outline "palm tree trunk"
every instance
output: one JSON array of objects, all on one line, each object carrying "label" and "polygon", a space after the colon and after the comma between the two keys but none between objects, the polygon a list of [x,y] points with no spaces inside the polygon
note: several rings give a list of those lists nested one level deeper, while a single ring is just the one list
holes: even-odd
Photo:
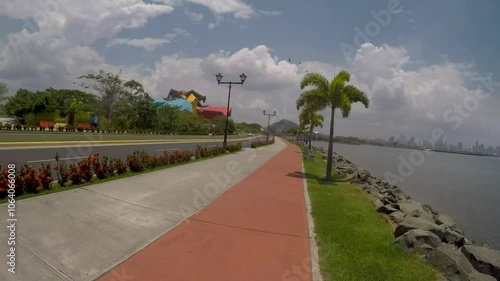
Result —
[{"label": "palm tree trunk", "polygon": [[312,118],[311,121],[309,133],[309,150],[313,149],[312,148],[312,142],[311,144],[312,139],[313,129]]},{"label": "palm tree trunk", "polygon": [[331,118],[330,123],[329,141],[328,148],[327,166],[326,175],[326,181],[331,181],[332,166],[333,158],[332,160],[333,154],[333,146],[334,126],[334,122],[335,108],[332,106]]}]

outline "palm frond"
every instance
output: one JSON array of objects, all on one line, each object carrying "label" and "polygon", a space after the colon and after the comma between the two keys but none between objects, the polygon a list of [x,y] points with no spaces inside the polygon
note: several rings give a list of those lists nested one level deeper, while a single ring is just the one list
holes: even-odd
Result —
[{"label": "palm frond", "polygon": [[301,89],[303,89],[308,86],[313,86],[317,89],[321,91],[328,91],[328,85],[329,83],[327,79],[322,75],[318,73],[307,73],[303,78],[300,85]]},{"label": "palm frond", "polygon": [[346,83],[350,81],[350,74],[346,71],[342,70],[344,71],[340,71],[332,80],[331,83],[335,83],[340,85],[344,85]]},{"label": "palm frond", "polygon": [[363,92],[354,86],[350,85],[349,85],[344,88],[344,92],[345,94],[349,99],[351,103],[355,103],[360,102],[366,107],[364,108],[368,108],[369,104],[369,99],[364,92]]},{"label": "palm frond", "polygon": [[321,110],[327,106],[324,103],[325,96],[323,92],[318,89],[311,89],[313,90],[304,91],[299,97],[296,102],[296,104],[297,110],[308,105],[313,105],[318,109],[316,110]]},{"label": "palm frond", "polygon": [[311,122],[314,127],[322,127],[324,120],[324,116],[320,114],[314,113],[313,114],[311,117]]},{"label": "palm frond", "polygon": [[349,116],[351,109],[351,102],[346,94],[343,94],[342,93],[340,102],[339,107],[341,111],[343,118],[347,118]]}]

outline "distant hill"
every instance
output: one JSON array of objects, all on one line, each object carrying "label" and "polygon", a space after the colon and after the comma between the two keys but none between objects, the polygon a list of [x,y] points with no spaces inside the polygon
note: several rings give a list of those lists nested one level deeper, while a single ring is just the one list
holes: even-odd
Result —
[{"label": "distant hill", "polygon": [[298,127],[299,125],[291,121],[284,119],[270,125],[271,130],[274,130],[275,134],[280,134],[290,128],[294,127]]}]

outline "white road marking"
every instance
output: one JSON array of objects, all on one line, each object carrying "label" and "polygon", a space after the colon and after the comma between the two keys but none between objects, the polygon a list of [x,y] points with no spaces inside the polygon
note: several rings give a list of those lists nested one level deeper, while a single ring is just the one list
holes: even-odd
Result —
[{"label": "white road marking", "polygon": [[164,149],[156,150],[157,152],[170,151],[175,150],[176,151],[181,149],[179,148],[173,148],[171,149]]},{"label": "white road marking", "polygon": [[[54,162],[57,160],[53,159],[47,159],[45,160],[38,160],[26,161],[26,163],[31,163],[48,162]],[[81,157],[75,157],[63,158],[58,159],[60,160],[64,160],[81,159],[90,157],[88,156],[83,156]]]}]

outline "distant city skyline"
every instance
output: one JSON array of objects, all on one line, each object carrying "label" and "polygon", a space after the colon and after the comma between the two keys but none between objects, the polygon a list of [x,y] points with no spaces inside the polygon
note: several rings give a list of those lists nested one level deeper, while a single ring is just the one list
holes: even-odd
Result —
[{"label": "distant city skyline", "polygon": [[478,140],[472,145],[466,145],[461,141],[452,141],[446,140],[442,137],[438,138],[435,142],[429,138],[423,139],[419,139],[412,136],[408,136],[401,133],[399,137],[391,136],[386,139],[377,138],[375,139],[365,138],[361,138],[361,139],[374,141],[380,144],[393,145],[397,145],[418,147],[428,149],[448,151],[453,152],[465,152],[479,154],[496,155],[500,155],[500,145],[489,145],[482,143]]}]

